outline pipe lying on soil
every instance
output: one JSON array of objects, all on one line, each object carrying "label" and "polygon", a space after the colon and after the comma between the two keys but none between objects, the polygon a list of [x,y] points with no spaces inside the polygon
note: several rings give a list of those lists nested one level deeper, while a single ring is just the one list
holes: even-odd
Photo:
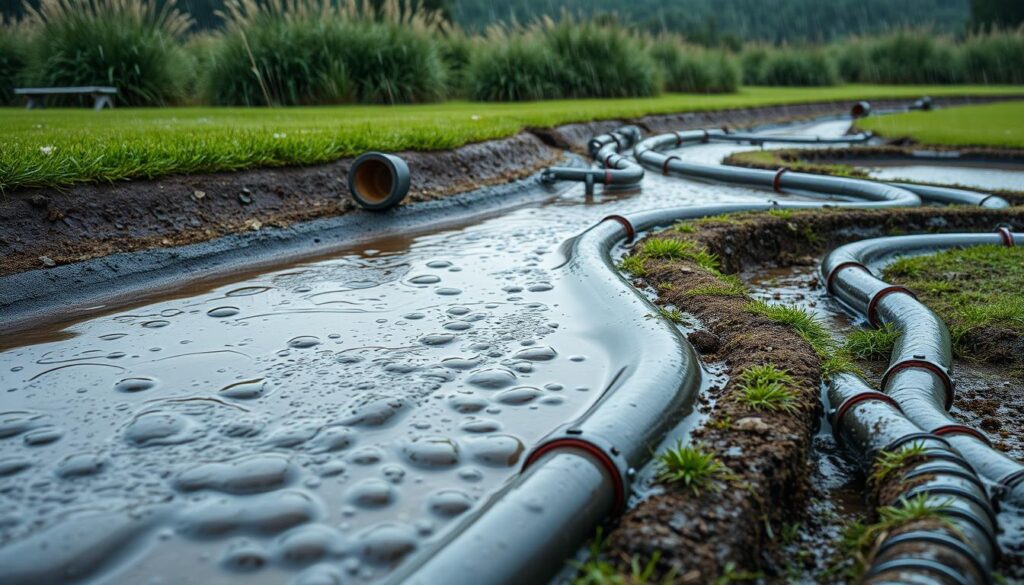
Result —
[{"label": "pipe lying on soil", "polygon": [[890,583],[951,583],[966,585],[988,585],[998,550],[996,518],[984,486],[968,463],[950,445],[946,438],[933,433],[924,433],[902,413],[895,400],[872,389],[855,374],[840,374],[832,377],[828,390],[834,436],[858,456],[865,471],[871,472],[882,453],[898,453],[913,446],[916,450],[874,486],[878,491],[879,504],[901,508],[911,499],[924,498],[924,503],[946,522],[918,520],[888,529],[869,555],[870,563],[861,582],[873,584]]},{"label": "pipe lying on soil", "polygon": [[[595,404],[576,421],[550,435],[527,455],[522,472],[483,508],[465,518],[446,538],[392,575],[388,583],[472,583],[479,585],[543,582],[551,578],[608,517],[622,512],[630,493],[630,479],[695,397],[699,384],[699,368],[692,348],[673,325],[662,319],[647,319],[657,309],[616,270],[610,254],[621,241],[631,242],[639,232],[668,226],[683,220],[740,212],[851,206],[877,208],[920,205],[922,199],[906,189],[862,180],[687,164],[658,153],[656,149],[721,139],[726,140],[765,140],[755,135],[733,134],[717,130],[660,135],[639,144],[634,151],[642,165],[689,176],[750,185],[769,186],[850,197],[859,201],[743,203],[680,207],[607,218],[569,242],[564,269],[576,294],[607,319],[589,333],[595,337],[617,340],[637,361],[620,371]],[[553,168],[547,172],[548,180],[610,180],[604,184],[628,184],[641,180],[643,170],[616,153],[640,138],[638,129],[602,135],[591,143],[591,150],[609,168],[604,170]],[[821,140],[775,137],[769,140],[820,143],[866,140],[860,136]]]},{"label": "pipe lying on soil", "polygon": [[901,333],[890,357],[890,365],[881,381],[882,391],[896,400],[905,415],[919,427],[934,434],[943,436],[971,464],[978,474],[996,485],[994,495],[1019,505],[1024,503],[1024,465],[992,448],[986,436],[977,430],[959,423],[946,412],[951,407],[954,396],[954,386],[951,375],[952,351],[949,333],[944,322],[903,287],[891,285],[874,276],[869,267],[898,255],[921,254],[950,248],[984,245],[1014,245],[1015,241],[1024,241],[1024,235],[1003,228],[992,234],[946,234],[905,236],[868,239],[836,248],[822,261],[821,270],[827,290],[853,312],[863,316],[874,326],[890,324]]},{"label": "pipe lying on soil", "polygon": [[348,173],[348,183],[350,194],[357,204],[370,211],[382,211],[397,206],[407,195],[410,185],[410,174],[406,162],[398,156],[376,152],[369,152],[361,155],[353,162]]},{"label": "pipe lying on soil", "polygon": [[635,126],[625,126],[613,132],[595,137],[588,144],[588,149],[591,156],[600,163],[602,168],[597,169],[591,168],[553,167],[546,169],[541,176],[541,181],[552,182],[560,180],[585,182],[587,194],[592,194],[594,183],[599,183],[608,186],[629,186],[638,184],[644,176],[644,169],[625,156],[621,155],[620,151],[631,148],[639,141],[642,132]]}]

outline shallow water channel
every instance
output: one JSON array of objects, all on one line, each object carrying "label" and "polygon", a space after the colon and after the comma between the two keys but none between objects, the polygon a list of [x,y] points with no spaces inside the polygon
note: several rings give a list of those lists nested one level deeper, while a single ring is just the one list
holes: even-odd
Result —
[{"label": "shallow water channel", "polygon": [[[780,197],[773,193],[673,179],[649,172],[641,190],[584,195],[582,186],[542,203],[433,233],[395,235],[320,260],[170,293],[130,308],[101,309],[75,323],[4,342],[0,374],[0,583],[44,583],[70,573],[104,583],[344,583],[377,581],[451,527],[454,519],[476,507],[520,469],[524,453],[543,436],[582,413],[630,358],[630,349],[593,333],[608,315],[596,314],[563,287],[561,244],[608,214],[680,205]],[[790,126],[785,132],[827,136],[844,133],[849,123],[832,121]],[[685,159],[710,161],[746,147],[713,144],[684,150]]]}]

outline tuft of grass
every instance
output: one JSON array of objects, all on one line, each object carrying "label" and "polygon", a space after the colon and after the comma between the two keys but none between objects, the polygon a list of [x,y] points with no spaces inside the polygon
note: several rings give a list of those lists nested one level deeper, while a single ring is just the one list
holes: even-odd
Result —
[{"label": "tuft of grass", "polygon": [[27,3],[27,23],[34,29],[28,61],[29,82],[43,86],[116,86],[119,91],[117,100],[120,105],[163,105],[177,101],[183,94],[186,74],[182,67],[186,60],[177,42],[193,24],[192,18],[177,9],[174,0],[162,3],[133,0],[41,0],[35,9]]},{"label": "tuft of grass", "polygon": [[655,577],[658,562],[661,557],[661,551],[655,551],[647,561],[643,561],[638,555],[630,558],[626,570],[610,562],[603,557],[604,540],[602,531],[599,527],[596,535],[589,545],[589,554],[585,563],[572,563],[577,570],[577,574],[572,581],[572,585],[669,585],[675,582],[676,571],[672,570],[664,574],[659,580]]},{"label": "tuft of grass", "polygon": [[729,297],[744,297],[747,293],[747,288],[741,283],[738,284],[731,280],[724,285],[702,285],[694,287],[686,291],[686,295],[691,296],[706,296]]},{"label": "tuft of grass", "polygon": [[16,22],[7,22],[0,16],[0,105],[10,105],[16,102],[13,90],[20,82],[27,66],[30,34],[26,27],[20,25]]},{"label": "tuft of grass", "polygon": [[771,363],[748,368],[739,375],[739,388],[742,394],[737,397],[737,401],[752,408],[760,410],[792,412],[796,410],[796,395],[790,386],[795,382],[786,371],[778,369]]},{"label": "tuft of grass", "polygon": [[685,321],[683,314],[680,310],[673,308],[669,308],[659,307],[659,315],[675,324],[683,324]]},{"label": "tuft of grass", "polygon": [[638,277],[644,277],[647,273],[645,264],[646,258],[639,255],[630,255],[623,258],[619,265],[619,269],[632,275]]},{"label": "tuft of grass", "polygon": [[949,508],[951,500],[936,502],[930,501],[929,494],[921,494],[908,499],[902,497],[895,505],[879,508],[879,522],[868,525],[858,522],[851,524],[845,528],[840,539],[839,548],[853,560],[853,565],[843,572],[852,581],[857,579],[866,567],[872,550],[879,537],[909,523],[930,520],[939,522],[952,530],[953,526],[943,512]]},{"label": "tuft of grass", "polygon": [[762,316],[774,322],[793,328],[814,350],[821,360],[822,375],[826,378],[841,372],[858,372],[859,370],[842,347],[838,347],[826,329],[814,316],[798,307],[772,304],[757,300],[747,303],[746,311]]},{"label": "tuft of grass", "polygon": [[715,479],[726,479],[730,477],[729,471],[713,454],[706,451],[697,446],[684,446],[680,439],[674,447],[657,456],[658,466],[657,478],[661,481],[668,483],[680,483],[697,495],[703,490],[713,489]]},{"label": "tuft of grass", "polygon": [[879,360],[888,358],[901,334],[892,324],[886,324],[878,329],[863,329],[854,331],[847,336],[843,347],[846,353],[854,358],[862,360]]},{"label": "tuft of grass", "polygon": [[749,49],[742,59],[744,69],[743,76],[745,83],[756,85],[785,86],[827,86],[836,85],[840,80],[835,63],[823,50],[808,47],[798,48],[783,47],[775,48],[756,46]]},{"label": "tuft of grass", "polygon": [[892,474],[902,469],[911,461],[921,456],[926,450],[925,445],[921,442],[916,442],[905,446],[896,451],[884,451],[874,461],[870,475],[869,480],[876,488],[880,487]]},{"label": "tuft of grass", "polygon": [[738,91],[741,74],[739,66],[735,58],[723,51],[713,51],[685,44],[682,39],[669,35],[662,35],[651,42],[649,49],[651,55],[661,68],[666,90],[674,92],[699,93],[728,93]]}]

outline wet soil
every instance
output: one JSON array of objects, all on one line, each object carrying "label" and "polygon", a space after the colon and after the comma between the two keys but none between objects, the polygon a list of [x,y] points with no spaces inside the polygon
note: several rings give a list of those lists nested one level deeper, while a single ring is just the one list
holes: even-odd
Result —
[{"label": "wet soil", "polygon": [[[357,209],[349,198],[346,177],[352,158],[324,165],[165,177],[159,179],[73,186],[62,189],[15,190],[0,197],[0,276],[106,256],[112,253],[175,246],[210,240],[228,234],[289,225],[318,218],[345,214]],[[550,147],[580,151],[594,134],[615,128],[628,121],[653,132],[722,125],[740,127],[848,112],[848,102],[831,102],[654,116],[624,121],[605,121],[567,125],[552,129],[534,129],[511,138],[472,144],[450,151],[398,153],[409,163],[412,181],[408,202],[428,201],[529,176],[541,168],[555,163],[561,154]],[[988,97],[980,98],[946,98],[935,101],[944,105],[988,102],[1005,98]],[[905,105],[906,100],[876,101],[876,107]]]},{"label": "wet soil", "polygon": [[[673,573],[685,583],[704,583],[728,575],[758,575],[769,582],[843,582],[841,554],[837,547],[841,529],[856,520],[870,520],[868,487],[828,434],[820,432],[819,361],[812,348],[791,330],[745,312],[747,298],[686,294],[696,287],[716,284],[716,277],[687,261],[648,260],[644,283],[658,290],[659,300],[694,315],[706,329],[691,336],[708,360],[725,362],[731,380],[717,394],[707,423],[692,435],[727,465],[736,479],[719,482],[718,490],[697,494],[670,485],[637,505],[609,536],[608,558],[626,563],[635,558],[647,559],[659,552],[658,568],[664,574]],[[726,273],[757,269],[761,280],[755,294],[767,300],[785,300],[818,314],[832,332],[850,327],[850,322],[822,291],[816,275],[821,253],[845,242],[891,233],[977,230],[989,230],[1000,224],[1022,225],[1024,210],[995,211],[961,208],[884,210],[821,210],[784,214],[746,214],[700,221],[692,233],[667,231],[655,236],[692,240],[718,256]],[[730,399],[737,374],[747,367],[768,362],[788,370],[796,379],[800,406],[795,414],[755,412]],[[967,382],[957,413],[968,424],[1008,425],[1009,435],[1019,430],[1013,414],[1020,397],[1001,404],[1002,411],[985,399],[993,384]],[[996,422],[984,423],[985,407],[995,415]]]}]

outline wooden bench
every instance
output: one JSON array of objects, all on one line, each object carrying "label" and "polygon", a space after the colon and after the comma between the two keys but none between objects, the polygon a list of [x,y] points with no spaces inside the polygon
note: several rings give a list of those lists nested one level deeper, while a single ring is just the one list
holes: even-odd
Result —
[{"label": "wooden bench", "polygon": [[114,108],[113,98],[118,92],[117,87],[101,86],[83,86],[79,87],[51,87],[29,88],[16,88],[13,92],[17,95],[23,95],[27,97],[27,109],[45,108],[45,97],[51,95],[90,95],[94,101],[93,109],[98,111],[105,107]]}]

